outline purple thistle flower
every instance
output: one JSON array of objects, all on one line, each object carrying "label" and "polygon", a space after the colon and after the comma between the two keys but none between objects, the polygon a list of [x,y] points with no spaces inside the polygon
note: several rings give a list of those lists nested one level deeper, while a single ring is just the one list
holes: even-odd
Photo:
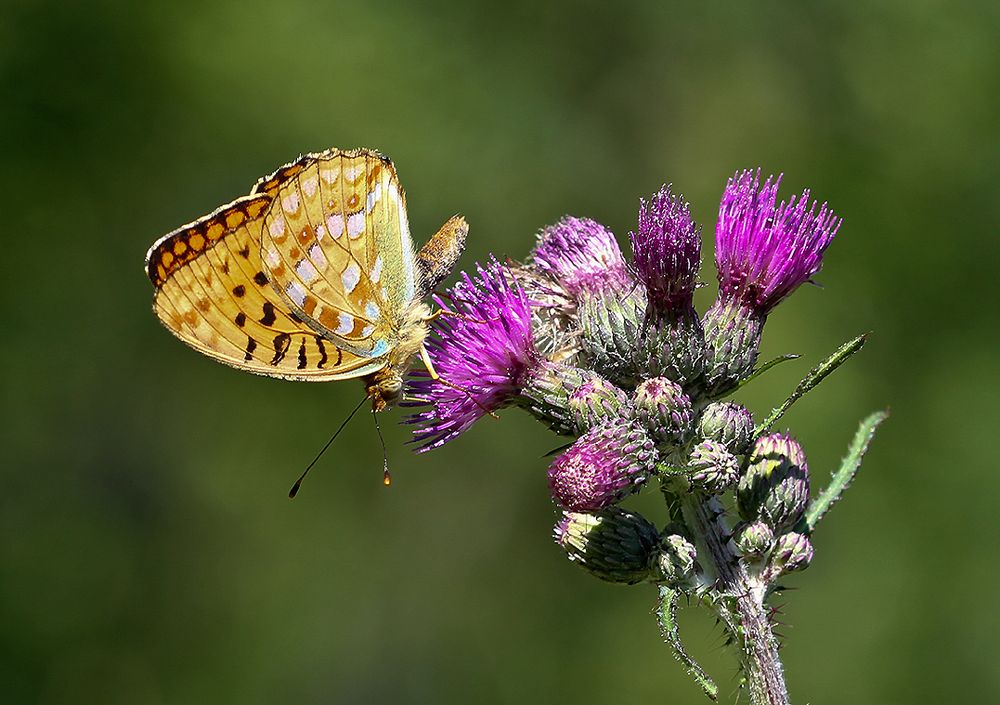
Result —
[{"label": "purple thistle flower", "polygon": [[637,274],[648,290],[649,303],[654,313],[661,314],[690,310],[700,265],[700,230],[691,217],[689,207],[683,197],[672,194],[670,186],[666,184],[655,194],[650,202],[640,201],[637,232],[630,234]]},{"label": "purple thistle flower", "polygon": [[510,403],[521,389],[530,371],[540,363],[542,357],[534,348],[529,300],[506,268],[493,258],[485,267],[477,265],[477,278],[463,272],[462,278],[446,295],[448,302],[436,296],[435,301],[441,308],[455,312],[457,316],[440,315],[432,324],[433,335],[425,342],[431,360],[442,381],[432,379],[427,371],[415,371],[408,382],[405,406],[430,406],[426,409],[409,415],[405,421],[416,425],[413,441],[420,444],[419,452],[438,447],[460,435],[482,416]]},{"label": "purple thistle flower", "polygon": [[776,206],[777,195],[782,177],[769,176],[761,186],[759,170],[739,172],[729,180],[721,200],[716,233],[716,257],[721,299],[736,300],[764,315],[820,270],[823,254],[842,223],[824,203],[818,209],[816,201],[809,202],[810,191],[806,188],[798,198],[794,196]]},{"label": "purple thistle flower", "polygon": [[640,488],[646,481],[657,458],[653,442],[642,429],[626,421],[619,421],[593,428],[582,436],[568,449],[555,459],[548,472],[548,482],[553,499],[562,507],[574,511],[594,512],[607,508]]},{"label": "purple thistle flower", "polygon": [[531,256],[534,265],[561,285],[570,296],[576,296],[583,291],[599,290],[609,287],[628,285],[629,277],[624,259],[615,237],[606,227],[591,219],[566,216],[557,223],[546,227],[540,232],[537,244]]}]

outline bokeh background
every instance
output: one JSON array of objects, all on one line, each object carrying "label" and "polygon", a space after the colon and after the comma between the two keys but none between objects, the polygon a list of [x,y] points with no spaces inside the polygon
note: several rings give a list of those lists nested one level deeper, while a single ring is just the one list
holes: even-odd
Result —
[{"label": "bokeh background", "polygon": [[[660,641],[652,615],[653,589],[600,584],[567,562],[549,537],[555,514],[546,493],[543,456],[557,440],[521,413],[507,412],[431,455],[412,455],[404,428],[385,424],[395,484],[383,490],[376,432],[364,416],[350,426],[293,503],[284,496],[290,483],[361,395],[357,384],[297,385],[240,374],[199,356],[169,336],[150,313],[151,288],[141,269],[146,248],[157,236],[245,192],[256,178],[301,153],[331,146],[376,146],[393,157],[407,190],[413,231],[420,240],[458,210],[473,224],[464,267],[488,255],[523,257],[537,229],[566,213],[596,217],[624,237],[634,225],[638,199],[670,180],[687,195],[710,236],[724,179],[744,165],[786,172],[785,195],[808,185],[846,218],[816,287],[806,287],[778,309],[766,327],[764,357],[795,351],[804,356],[748,387],[742,399],[760,413],[781,399],[810,365],[859,331],[874,331],[867,349],[785,417],[808,451],[816,479],[834,468],[860,418],[878,407],[893,408],[855,486],[816,535],[817,559],[783,599],[786,669],[794,701],[821,704],[988,702],[1000,699],[997,536],[998,318],[997,282],[1000,163],[1000,4],[902,0],[861,3],[353,2],[190,0],[155,3],[8,0],[0,12],[0,178],[3,190],[2,424],[0,442],[0,698],[4,703],[255,704],[703,702]],[[708,615],[690,609],[681,615],[689,646],[734,699],[734,662]],[[705,246],[705,280],[714,281],[710,243]]]}]

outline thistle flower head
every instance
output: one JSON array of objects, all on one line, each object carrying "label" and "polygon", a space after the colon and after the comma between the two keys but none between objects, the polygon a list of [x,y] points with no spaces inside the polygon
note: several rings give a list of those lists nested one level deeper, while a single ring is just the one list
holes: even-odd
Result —
[{"label": "thistle flower head", "polygon": [[690,308],[700,265],[700,233],[690,214],[689,206],[682,196],[673,195],[669,186],[663,186],[649,201],[640,200],[637,231],[630,234],[637,275],[647,288],[650,307],[655,313],[666,314]]},{"label": "thistle flower head", "polygon": [[737,301],[765,315],[800,285],[817,273],[821,267],[823,254],[842,223],[825,204],[818,207],[816,201],[809,202],[810,193],[808,189],[799,196],[777,204],[777,195],[782,176],[770,176],[761,184],[759,170],[739,172],[729,180],[721,200],[716,233],[716,259],[720,288],[720,298]]},{"label": "thistle flower head", "polygon": [[567,404],[579,429],[587,430],[608,421],[612,421],[624,415],[629,407],[629,399],[625,392],[606,380],[598,376],[594,376],[582,384],[569,395]]},{"label": "thistle flower head", "polygon": [[751,413],[747,408],[733,402],[713,402],[706,406],[698,423],[698,432],[703,438],[719,442],[733,453],[742,454],[746,449],[753,437],[754,425]]},{"label": "thistle flower head", "polygon": [[795,532],[788,532],[778,538],[768,560],[768,564],[764,573],[765,580],[769,582],[783,574],[805,569],[809,566],[814,556],[814,550],[810,540],[806,535]]},{"label": "thistle flower head", "polygon": [[690,399],[684,392],[681,386],[664,377],[656,377],[643,381],[636,389],[633,402],[636,417],[656,441],[676,445],[682,445],[690,434],[692,418],[692,404]]},{"label": "thistle flower head", "polygon": [[726,491],[739,481],[739,460],[720,443],[710,440],[703,440],[692,449],[688,465],[688,477],[693,486],[709,494],[719,494]]},{"label": "thistle flower head", "polygon": [[661,538],[660,544],[661,548],[657,563],[662,579],[669,585],[680,587],[687,587],[692,585],[697,568],[697,552],[695,546],[684,536],[674,533],[668,533]]},{"label": "thistle flower head", "polygon": [[433,334],[426,343],[429,355],[440,380],[432,379],[427,371],[415,371],[408,383],[405,406],[430,406],[407,417],[406,422],[415,424],[414,439],[421,451],[440,446],[464,432],[480,417],[511,402],[523,385],[531,370],[541,362],[541,356],[534,348],[529,301],[505,268],[493,258],[486,267],[478,266],[475,278],[463,272],[462,279],[443,298],[434,297],[438,305],[457,314],[439,316],[432,325]]},{"label": "thistle flower head", "polygon": [[553,498],[560,506],[573,511],[599,511],[612,505],[639,489],[647,480],[655,461],[654,443],[643,430],[624,420],[595,427],[583,435],[551,464],[548,474],[549,487]]},{"label": "thistle flower head", "polygon": [[584,291],[626,286],[629,281],[629,277],[624,259],[614,235],[601,224],[591,219],[566,216],[556,224],[548,226],[540,232],[536,246],[531,255],[532,263],[561,285],[570,296],[576,296]]},{"label": "thistle flower head", "polygon": [[753,447],[746,471],[740,480],[737,490],[738,507],[745,520],[752,521],[758,519],[763,520],[777,532],[793,528],[802,516],[808,503],[810,482],[806,458],[801,446],[788,435],[776,433],[758,438]]},{"label": "thistle flower head", "polygon": [[610,582],[630,584],[649,579],[654,575],[653,565],[658,555],[659,536],[655,526],[638,514],[612,507],[596,514],[572,512],[565,512],[554,528],[554,539],[566,552],[569,559],[600,579]]},{"label": "thistle flower head", "polygon": [[745,523],[735,529],[734,542],[742,554],[756,558],[763,556],[774,546],[774,532],[764,521],[758,521]]}]

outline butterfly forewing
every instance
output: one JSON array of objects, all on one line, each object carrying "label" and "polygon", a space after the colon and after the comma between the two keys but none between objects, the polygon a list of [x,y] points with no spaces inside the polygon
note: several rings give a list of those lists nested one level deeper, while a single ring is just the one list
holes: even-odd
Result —
[{"label": "butterfly forewing", "polygon": [[395,346],[403,314],[416,295],[415,258],[407,220],[404,195],[391,162],[376,152],[368,150],[332,151],[308,156],[260,181],[255,190],[275,196],[266,216],[262,237],[262,256],[267,274],[293,310],[331,338],[344,349],[362,357],[380,358]]},{"label": "butterfly forewing", "polygon": [[359,376],[378,370],[383,363],[342,350],[290,310],[273,286],[260,258],[262,226],[271,197],[263,193],[242,198],[160,239],[147,254],[147,271],[155,287],[154,310],[167,328],[184,342],[199,351],[229,365],[260,374],[284,378],[323,381]]}]

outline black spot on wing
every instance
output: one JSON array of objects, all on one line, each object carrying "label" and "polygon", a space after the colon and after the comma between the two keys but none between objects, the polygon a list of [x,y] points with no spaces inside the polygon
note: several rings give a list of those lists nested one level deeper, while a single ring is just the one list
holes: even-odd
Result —
[{"label": "black spot on wing", "polygon": [[248,336],[248,341],[247,343],[245,356],[244,361],[251,361],[253,358],[253,353],[257,346],[256,342],[253,338]]},{"label": "black spot on wing", "polygon": [[323,340],[320,336],[316,336],[315,338],[317,345],[318,350],[321,357],[317,364],[317,369],[322,369],[328,360],[328,357],[325,348]]},{"label": "black spot on wing", "polygon": [[286,333],[280,333],[273,338],[273,345],[275,353],[270,363],[274,367],[283,360],[287,353],[291,343],[291,336]]},{"label": "black spot on wing", "polygon": [[275,310],[273,304],[270,302],[264,302],[263,307],[262,305],[264,316],[258,321],[265,326],[271,326],[276,320]]},{"label": "black spot on wing", "polygon": [[300,344],[298,351],[298,359],[297,368],[301,370],[305,368],[307,364],[305,339],[303,339]]}]

